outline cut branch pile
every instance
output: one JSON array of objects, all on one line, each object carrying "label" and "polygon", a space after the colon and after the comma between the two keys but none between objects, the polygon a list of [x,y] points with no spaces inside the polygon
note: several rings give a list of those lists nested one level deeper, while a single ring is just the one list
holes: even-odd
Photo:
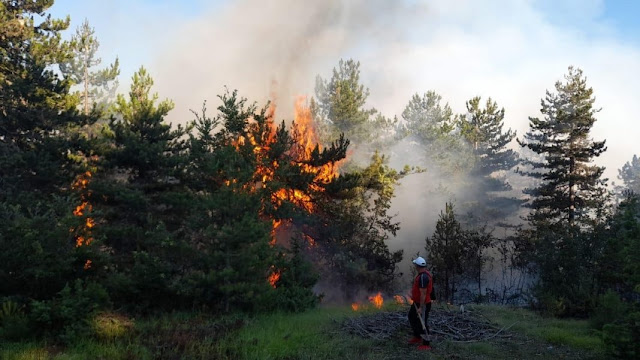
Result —
[{"label": "cut branch pile", "polygon": [[379,340],[384,340],[389,338],[395,334],[398,327],[401,326],[408,326],[408,322],[406,313],[398,312],[378,312],[374,313],[346,319],[342,324],[342,329],[352,334],[365,338],[369,338]]},{"label": "cut branch pile", "polygon": [[[458,342],[472,342],[489,340],[495,338],[509,338],[513,335],[506,332],[516,323],[506,327],[498,327],[487,320],[472,312],[462,312],[433,309],[430,314],[428,322],[432,340],[442,340],[446,339]],[[380,340],[388,339],[397,333],[398,329],[404,327],[409,331],[409,325],[407,317],[408,309],[404,311],[388,312],[379,312],[346,319],[342,324],[342,329],[352,334],[365,338]]]}]

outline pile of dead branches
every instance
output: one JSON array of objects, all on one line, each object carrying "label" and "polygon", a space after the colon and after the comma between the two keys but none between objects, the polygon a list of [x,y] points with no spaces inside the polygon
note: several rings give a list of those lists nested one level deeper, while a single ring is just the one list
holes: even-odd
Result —
[{"label": "pile of dead branches", "polygon": [[369,338],[379,340],[384,340],[389,338],[394,335],[400,326],[408,326],[408,322],[406,313],[398,312],[378,312],[374,313],[346,319],[342,324],[342,329],[352,334],[360,336],[364,338]]},{"label": "pile of dead branches", "polygon": [[[477,313],[468,311],[462,312],[443,309],[433,309],[430,314],[428,322],[432,340],[442,340],[446,339],[458,342],[468,342],[483,341],[495,338],[509,338],[513,335],[506,332],[515,324],[505,327],[498,327]],[[384,340],[396,335],[400,328],[406,328],[409,333],[409,325],[407,317],[408,309],[400,311],[390,312],[377,312],[347,319],[342,324],[342,329],[352,334],[365,338]]]}]

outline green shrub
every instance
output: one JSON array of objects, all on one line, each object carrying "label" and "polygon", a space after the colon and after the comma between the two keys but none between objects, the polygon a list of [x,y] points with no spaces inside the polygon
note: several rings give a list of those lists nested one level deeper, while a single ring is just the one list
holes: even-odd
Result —
[{"label": "green shrub", "polygon": [[11,300],[4,301],[0,307],[0,339],[13,340],[19,340],[28,337],[31,331],[29,321],[23,310],[24,306],[20,305],[16,302]]},{"label": "green shrub", "polygon": [[260,310],[275,310],[299,312],[315,307],[320,299],[312,290],[318,279],[318,275],[312,267],[310,262],[304,259],[301,253],[301,246],[298,240],[292,238],[291,249],[286,251],[283,255],[279,257],[275,265],[280,271],[280,277],[276,284],[276,288],[267,290],[259,295],[261,305]]},{"label": "green shrub", "polygon": [[627,314],[623,319],[611,324],[603,325],[603,339],[609,353],[617,358],[628,359],[636,359],[640,357],[640,311],[634,311]]},{"label": "green shrub", "polygon": [[96,336],[101,339],[111,340],[122,337],[128,333],[133,329],[134,325],[133,321],[126,317],[120,314],[109,312],[103,312],[95,315],[91,321],[91,328]]},{"label": "green shrub", "polygon": [[600,296],[598,300],[598,304],[590,318],[590,325],[594,328],[601,330],[605,324],[612,323],[622,318],[629,308],[622,300],[616,292],[609,290],[605,294]]},{"label": "green shrub", "polygon": [[93,282],[85,282],[79,279],[72,286],[66,285],[58,294],[54,299],[42,301],[33,301],[31,305],[31,319],[37,325],[41,332],[48,333],[52,335],[56,335],[57,339],[65,343],[71,343],[77,336],[90,330],[89,322],[89,318],[99,310],[103,309],[109,306],[109,298],[107,293],[101,285]]}]

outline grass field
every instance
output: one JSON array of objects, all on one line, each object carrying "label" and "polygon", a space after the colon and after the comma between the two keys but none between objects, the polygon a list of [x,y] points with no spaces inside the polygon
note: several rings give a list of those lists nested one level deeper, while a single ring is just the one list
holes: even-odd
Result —
[{"label": "grass field", "polygon": [[[274,314],[243,318],[236,316],[217,317],[199,313],[176,313],[148,319],[129,319],[130,326],[116,331],[112,329],[98,329],[99,335],[88,335],[65,347],[46,342],[0,343],[0,358],[9,360],[62,359],[257,359],[442,359],[525,359],[542,358],[565,359],[606,359],[599,334],[588,327],[587,321],[544,318],[528,310],[491,306],[476,306],[479,313],[500,327],[508,327],[513,336],[509,339],[494,339],[482,342],[463,343],[444,341],[433,344],[433,350],[428,353],[420,352],[405,343],[409,333],[409,327],[401,329],[389,340],[377,341],[355,337],[342,331],[339,324],[347,317],[366,316],[367,312],[354,312],[347,308],[320,308],[297,314]],[[117,327],[117,318],[113,322],[101,321],[101,326]]]}]

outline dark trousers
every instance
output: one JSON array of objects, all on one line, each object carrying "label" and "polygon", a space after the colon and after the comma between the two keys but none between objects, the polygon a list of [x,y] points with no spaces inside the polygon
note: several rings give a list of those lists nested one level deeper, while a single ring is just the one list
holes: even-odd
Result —
[{"label": "dark trousers", "polygon": [[[424,331],[416,310],[416,306],[412,305],[408,314],[408,318],[414,335],[415,337],[419,337],[426,332]],[[427,332],[430,333],[428,323],[429,314],[431,309],[431,302],[423,305],[426,308],[424,318],[423,318]],[[425,343],[425,341],[422,342]]]}]

